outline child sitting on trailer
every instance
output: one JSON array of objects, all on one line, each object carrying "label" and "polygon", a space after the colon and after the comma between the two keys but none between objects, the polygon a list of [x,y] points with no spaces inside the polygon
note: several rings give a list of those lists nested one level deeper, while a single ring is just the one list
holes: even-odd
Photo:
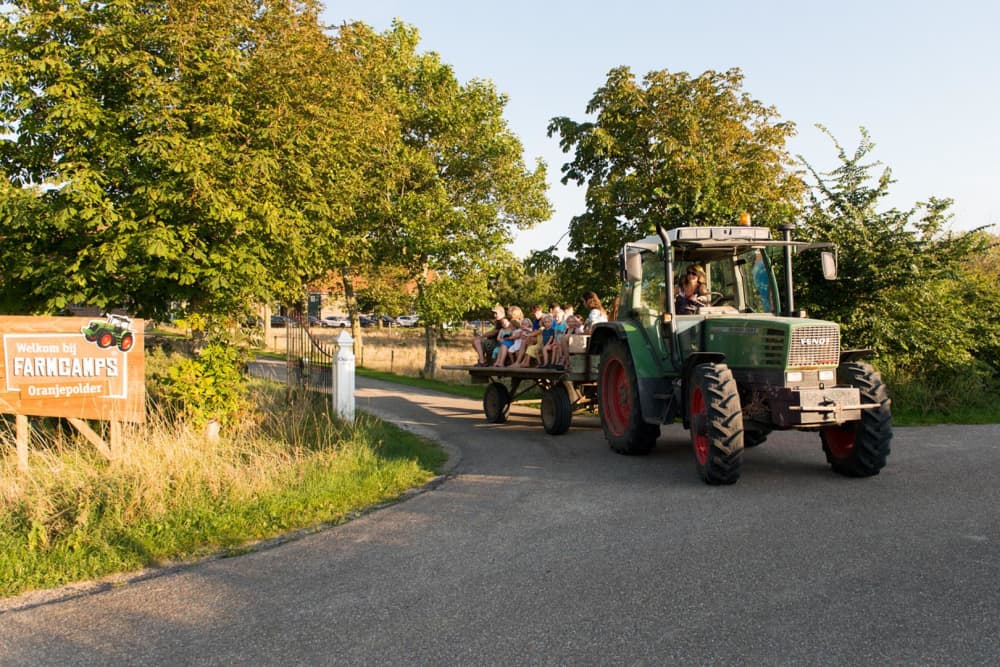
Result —
[{"label": "child sitting on trailer", "polygon": [[513,364],[519,353],[523,345],[525,334],[531,332],[531,320],[527,318],[522,318],[515,328],[512,323],[512,330],[509,336],[501,339],[495,366],[502,367],[509,363]]},{"label": "child sitting on trailer", "polygon": [[560,371],[569,367],[569,335],[581,335],[585,334],[584,324],[580,317],[576,315],[570,315],[566,320],[567,331],[561,336],[557,336],[558,342],[559,358],[553,363]]},{"label": "child sitting on trailer", "polygon": [[541,321],[542,325],[540,339],[538,345],[538,354],[537,358],[539,367],[544,368],[548,367],[552,361],[551,348],[551,344],[555,339],[556,335],[556,331],[554,326],[555,320],[551,315],[547,314],[542,317]]}]

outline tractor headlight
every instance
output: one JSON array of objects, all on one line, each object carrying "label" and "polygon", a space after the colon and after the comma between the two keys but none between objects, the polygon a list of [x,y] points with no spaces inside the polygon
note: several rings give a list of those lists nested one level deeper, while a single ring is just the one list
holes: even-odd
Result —
[{"label": "tractor headlight", "polygon": [[786,383],[798,383],[803,380],[803,376],[802,372],[794,371],[786,373]]},{"label": "tractor headlight", "polygon": [[835,371],[832,369],[825,370],[819,370],[819,381],[833,381],[835,378]]}]

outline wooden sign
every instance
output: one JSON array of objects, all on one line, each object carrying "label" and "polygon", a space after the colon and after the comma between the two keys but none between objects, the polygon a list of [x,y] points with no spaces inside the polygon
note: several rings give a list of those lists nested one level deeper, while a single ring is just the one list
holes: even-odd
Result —
[{"label": "wooden sign", "polygon": [[52,317],[0,317],[0,337],[3,355],[0,364],[0,412],[34,416],[53,416],[82,419],[140,422],[145,420],[145,399],[143,337],[143,320],[111,315],[105,318]]}]

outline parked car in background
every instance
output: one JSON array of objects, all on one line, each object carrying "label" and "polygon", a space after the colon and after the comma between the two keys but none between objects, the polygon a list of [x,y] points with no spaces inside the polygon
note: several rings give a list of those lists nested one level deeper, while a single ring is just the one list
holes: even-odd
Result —
[{"label": "parked car in background", "polygon": [[322,319],[321,326],[326,327],[332,327],[347,328],[351,326],[351,322],[350,318],[342,316],[327,316]]},{"label": "parked car in background", "polygon": [[361,327],[372,327],[377,325],[377,321],[371,316],[367,315],[359,315],[359,323]]},{"label": "parked car in background", "polygon": [[308,324],[310,327],[315,326],[322,326],[322,319],[316,316],[310,315],[308,317]]},{"label": "parked car in background", "polygon": [[417,325],[419,320],[418,316],[412,315],[401,315],[396,318],[396,324],[403,327],[412,327]]},{"label": "parked car in background", "polygon": [[286,318],[282,316],[278,315],[272,315],[270,318],[270,326],[273,328],[282,328],[286,326]]}]

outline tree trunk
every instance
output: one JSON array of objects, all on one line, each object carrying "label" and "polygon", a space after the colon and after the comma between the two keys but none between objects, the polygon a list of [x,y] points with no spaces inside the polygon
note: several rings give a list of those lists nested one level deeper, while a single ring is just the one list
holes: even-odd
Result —
[{"label": "tree trunk", "polygon": [[363,364],[363,344],[362,333],[358,313],[356,297],[353,287],[353,277],[348,268],[343,268],[341,272],[346,304],[351,321],[351,327],[354,344],[354,355],[359,364]]},{"label": "tree trunk", "polygon": [[435,377],[437,362],[437,335],[434,326],[425,323],[425,364],[422,373],[422,377],[426,379],[434,379]]}]

